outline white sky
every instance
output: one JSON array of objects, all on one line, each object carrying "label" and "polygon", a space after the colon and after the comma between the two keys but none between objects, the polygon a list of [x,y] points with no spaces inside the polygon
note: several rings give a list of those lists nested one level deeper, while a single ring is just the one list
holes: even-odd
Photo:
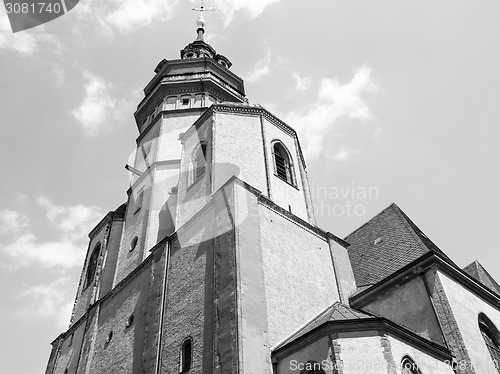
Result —
[{"label": "white sky", "polygon": [[[219,6],[222,12],[207,14],[206,37],[214,48],[233,62],[231,70],[245,79],[249,102],[261,104],[299,130],[319,213],[318,225],[342,237],[395,201],[435,243],[462,267],[476,259],[500,280],[498,244],[492,242],[499,223],[500,95],[499,2],[451,0],[413,2],[397,0],[378,1],[216,0],[205,4]],[[1,370],[13,374],[43,373],[50,353],[50,341],[66,328],[87,244],[86,235],[105,213],[125,202],[129,179],[124,166],[134,147],[137,132],[132,115],[159,60],[179,58],[179,50],[194,39],[197,14],[189,10],[194,4],[184,0],[82,0],[69,14],[36,29],[11,35],[4,7],[0,7],[0,112],[2,116],[2,178],[0,200],[0,328],[4,337],[0,345]],[[371,196],[355,196],[371,187]]]}]

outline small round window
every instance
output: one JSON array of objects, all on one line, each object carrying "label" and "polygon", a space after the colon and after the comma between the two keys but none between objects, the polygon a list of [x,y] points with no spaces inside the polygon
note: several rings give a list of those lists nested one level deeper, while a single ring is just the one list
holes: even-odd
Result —
[{"label": "small round window", "polygon": [[135,236],[132,241],[130,246],[130,250],[128,251],[133,251],[136,247],[138,243],[138,236]]}]

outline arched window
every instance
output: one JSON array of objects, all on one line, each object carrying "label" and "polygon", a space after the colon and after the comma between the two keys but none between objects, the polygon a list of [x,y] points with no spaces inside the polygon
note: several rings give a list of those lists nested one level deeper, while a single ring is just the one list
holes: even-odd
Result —
[{"label": "arched window", "polygon": [[478,317],[479,328],[483,338],[497,371],[500,373],[500,334],[498,330],[488,317],[482,313]]},{"label": "arched window", "polygon": [[100,254],[101,245],[100,241],[99,243],[97,243],[89,259],[87,267],[84,289],[85,289],[93,282],[97,268],[98,259]]},{"label": "arched window", "polygon": [[276,176],[290,184],[295,185],[295,180],[293,167],[291,159],[287,150],[281,142],[275,142],[273,146],[273,151],[275,174]]},{"label": "arched window", "polygon": [[190,370],[191,366],[192,356],[192,342],[191,338],[187,338],[183,343],[181,347],[180,360],[180,372],[182,373]]},{"label": "arched window", "polygon": [[404,357],[403,357],[401,365],[402,369],[402,374],[421,374],[420,370],[419,370],[418,366],[411,357],[407,356],[406,356]]},{"label": "arched window", "polygon": [[305,369],[301,370],[300,374],[325,374],[325,372],[322,368],[322,366],[319,362],[313,361],[309,361],[304,364],[304,368]]},{"label": "arched window", "polygon": [[191,165],[189,175],[188,185],[192,185],[204,177],[206,173],[206,141],[201,141],[199,146],[195,150],[192,157],[191,161]]}]

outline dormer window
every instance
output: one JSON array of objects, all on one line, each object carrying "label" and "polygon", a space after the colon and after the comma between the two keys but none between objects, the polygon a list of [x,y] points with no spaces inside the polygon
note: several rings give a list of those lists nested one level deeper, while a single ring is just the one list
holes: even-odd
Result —
[{"label": "dormer window", "polygon": [[273,146],[274,170],[276,176],[281,179],[292,185],[295,185],[295,179],[292,161],[288,151],[281,142],[276,141]]}]

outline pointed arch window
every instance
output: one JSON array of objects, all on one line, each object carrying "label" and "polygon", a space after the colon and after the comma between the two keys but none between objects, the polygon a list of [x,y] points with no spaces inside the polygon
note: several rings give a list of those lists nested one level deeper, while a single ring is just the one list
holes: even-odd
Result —
[{"label": "pointed arch window", "polygon": [[482,335],[484,341],[487,347],[496,369],[499,374],[500,372],[500,334],[498,330],[488,317],[482,313],[478,317],[479,328]]},{"label": "pointed arch window", "polygon": [[295,178],[292,160],[288,151],[282,143],[277,140],[273,145],[274,170],[277,177],[285,181],[290,184],[295,186]]},{"label": "pointed arch window", "polygon": [[90,257],[88,262],[86,274],[85,279],[84,289],[86,289],[94,280],[97,268],[98,259],[100,254],[101,247],[101,243],[100,242],[95,245],[95,246]]},{"label": "pointed arch window", "polygon": [[183,373],[189,371],[191,367],[192,359],[192,342],[191,338],[186,338],[188,339],[185,339],[181,347],[180,358],[180,372]]},{"label": "pointed arch window", "polygon": [[402,370],[402,374],[421,374],[420,370],[419,370],[418,366],[412,358],[408,356],[404,356],[402,360],[401,366]]},{"label": "pointed arch window", "polygon": [[192,158],[190,162],[190,170],[188,178],[189,178],[188,183],[189,186],[196,183],[204,177],[206,173],[206,150],[207,146],[205,141],[201,141],[199,146],[195,150],[193,154]]}]

